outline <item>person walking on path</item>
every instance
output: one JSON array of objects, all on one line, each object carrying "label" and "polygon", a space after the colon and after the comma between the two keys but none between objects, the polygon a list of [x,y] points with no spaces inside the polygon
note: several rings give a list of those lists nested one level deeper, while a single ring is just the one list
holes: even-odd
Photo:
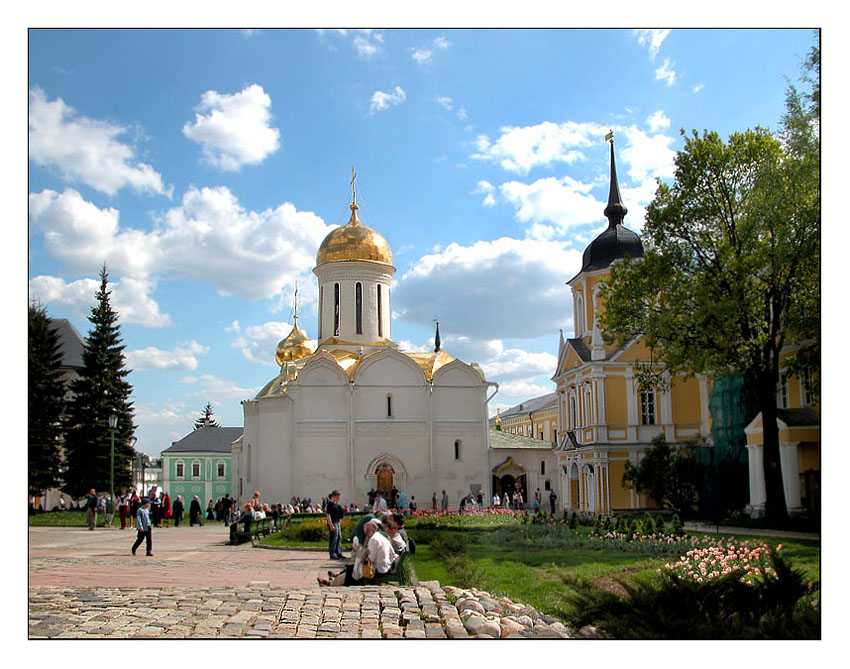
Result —
[{"label": "person walking on path", "polygon": [[449,505],[449,499],[445,489],[442,491],[441,506],[441,511],[448,511]]},{"label": "person walking on path", "polygon": [[184,511],[184,506],[181,495],[178,495],[172,505],[172,509],[173,515],[175,522],[175,527],[179,527],[179,525],[183,517]]},{"label": "person walking on path", "polygon": [[553,489],[550,493],[549,497],[550,501],[551,514],[555,515],[555,503],[558,496],[557,495]]},{"label": "person walking on path", "polygon": [[329,553],[330,559],[345,559],[343,553],[341,528],[340,523],[344,513],[343,507],[339,505],[340,493],[338,490],[334,490],[329,496],[326,506],[326,518],[330,533],[329,542]]},{"label": "person walking on path", "polygon": [[197,524],[201,526],[203,525],[201,517],[202,512],[198,496],[194,495],[191,503],[190,504],[189,514],[190,520],[190,526]]},{"label": "person walking on path", "polygon": [[129,511],[130,527],[131,529],[135,527],[135,518],[139,508],[141,505],[141,500],[135,489],[136,488],[131,488],[131,493],[129,499]]},{"label": "person walking on path", "polygon": [[86,519],[89,531],[95,529],[97,518],[97,512],[99,503],[99,499],[94,488],[91,488],[86,498],[85,508],[86,512]]},{"label": "person walking on path", "polygon": [[120,523],[120,529],[126,529],[127,521],[127,516],[129,509],[129,496],[122,487],[117,497]]},{"label": "person walking on path", "polygon": [[162,520],[166,529],[169,525],[169,521],[172,516],[172,503],[169,495],[166,491],[163,496],[162,505]]},{"label": "person walking on path", "polygon": [[152,556],[152,526],[149,514],[148,508],[150,504],[149,500],[146,498],[142,500],[142,504],[136,515],[137,537],[131,549],[131,553],[135,556],[137,548],[141,545],[143,539],[146,543],[146,556]]}]

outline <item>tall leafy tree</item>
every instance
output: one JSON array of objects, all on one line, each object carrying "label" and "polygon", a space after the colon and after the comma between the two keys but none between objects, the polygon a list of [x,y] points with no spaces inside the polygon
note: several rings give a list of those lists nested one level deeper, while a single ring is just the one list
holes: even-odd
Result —
[{"label": "tall leafy tree", "polygon": [[202,412],[200,417],[194,421],[194,429],[202,428],[206,426],[213,427],[220,427],[220,424],[215,420],[211,404],[208,402]]},{"label": "tall leafy tree", "polygon": [[28,485],[30,495],[40,495],[60,482],[62,423],[66,387],[61,370],[62,359],[58,331],[52,327],[45,307],[32,302],[29,307],[28,324]]},{"label": "tall leafy tree", "polygon": [[132,403],[128,400],[133,389],[127,380],[130,370],[125,368],[118,316],[111,306],[107,272],[105,265],[100,273],[101,285],[96,294],[96,303],[89,318],[92,326],[86,338],[82,356],[83,368],[78,379],[70,384],[74,395],[67,408],[65,448],[67,468],[63,490],[74,497],[79,497],[92,488],[102,491],[108,490],[110,482],[110,441],[109,416],[114,414],[118,420],[114,435],[114,484],[116,489],[131,486],[131,464],[134,453],[130,440],[134,430]]},{"label": "tall leafy tree", "polygon": [[674,183],[659,183],[654,201],[649,205],[643,235],[646,254],[641,261],[616,265],[604,290],[607,305],[599,320],[609,336],[622,343],[640,335],[672,372],[720,374],[738,369],[755,397],[764,422],[764,466],[768,517],[774,519],[786,516],[780,466],[776,397],[780,366],[780,353],[788,345],[808,346],[818,337],[820,312],[819,258],[820,254],[819,139],[814,93],[806,99],[791,88],[787,97],[786,112],[778,138],[762,128],[733,134],[724,142],[716,132],[684,134],[685,148],[677,154]]}]

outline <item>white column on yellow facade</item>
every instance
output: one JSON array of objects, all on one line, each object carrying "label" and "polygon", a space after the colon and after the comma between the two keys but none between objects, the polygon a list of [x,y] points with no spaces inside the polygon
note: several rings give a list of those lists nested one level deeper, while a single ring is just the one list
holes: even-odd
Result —
[{"label": "white column on yellow facade", "polygon": [[758,517],[764,513],[766,497],[763,462],[763,447],[760,443],[753,445],[747,445],[749,464],[749,483],[750,499],[749,504],[751,515]]},{"label": "white column on yellow facade", "polygon": [[598,294],[602,284],[598,283],[593,286],[592,293],[593,314],[592,315],[593,325],[591,337],[591,360],[596,361],[605,359],[605,352],[601,329],[598,324],[596,314],[598,310]]},{"label": "white column on yellow facade", "polygon": [[638,415],[637,394],[635,388],[633,369],[630,367],[626,373],[626,382],[625,386],[627,411],[627,439],[632,442],[637,441],[638,435]]},{"label": "white column on yellow facade", "polygon": [[665,437],[669,443],[676,440],[675,427],[673,423],[672,400],[672,387],[670,374],[666,370],[663,374],[663,379],[666,389],[660,392],[661,400],[658,407],[660,415],[658,421],[664,428]]},{"label": "white column on yellow facade", "polygon": [[608,441],[606,414],[605,405],[604,380],[604,374],[601,369],[594,372],[592,378],[594,386],[595,394],[597,398],[596,405],[598,415],[596,422],[597,425],[595,437],[597,441]]},{"label": "white column on yellow facade", "polygon": [[780,447],[780,463],[786,507],[789,514],[798,514],[802,512],[801,496],[799,474],[800,470],[799,455],[799,442],[781,442]]}]

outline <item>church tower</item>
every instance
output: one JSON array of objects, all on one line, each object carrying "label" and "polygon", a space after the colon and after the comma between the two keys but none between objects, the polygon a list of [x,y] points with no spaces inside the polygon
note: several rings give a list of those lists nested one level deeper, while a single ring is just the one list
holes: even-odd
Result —
[{"label": "church tower", "polygon": [[318,347],[350,348],[353,352],[361,347],[392,346],[391,291],[391,279],[396,270],[392,263],[392,254],[386,239],[378,232],[359,222],[353,173],[351,215],[347,224],[336,229],[327,235],[318,249],[314,271],[318,279],[319,289]]},{"label": "church tower", "polygon": [[567,283],[572,288],[575,338],[579,338],[591,350],[591,360],[603,360],[606,355],[601,332],[597,324],[595,315],[602,307],[598,295],[602,279],[610,275],[610,266],[617,260],[642,257],[645,252],[639,236],[623,225],[623,220],[628,212],[622,201],[617,178],[613,141],[613,135],[609,133],[610,146],[610,181],[608,202],[603,214],[609,221],[607,229],[594,239],[584,251],[581,271]]}]

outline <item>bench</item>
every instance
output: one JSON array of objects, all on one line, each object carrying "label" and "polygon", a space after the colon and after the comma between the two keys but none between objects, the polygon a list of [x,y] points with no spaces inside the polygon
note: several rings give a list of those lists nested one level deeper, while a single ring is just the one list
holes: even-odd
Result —
[{"label": "bench", "polygon": [[388,583],[396,583],[402,586],[411,585],[412,579],[412,572],[410,560],[410,553],[405,550],[401,555],[394,568],[385,574],[376,575],[374,579],[370,582],[370,585],[378,585]]},{"label": "bench", "polygon": [[264,537],[269,535],[271,531],[270,527],[271,519],[267,517],[258,520],[254,520],[251,525],[251,537],[252,543],[255,543]]}]

